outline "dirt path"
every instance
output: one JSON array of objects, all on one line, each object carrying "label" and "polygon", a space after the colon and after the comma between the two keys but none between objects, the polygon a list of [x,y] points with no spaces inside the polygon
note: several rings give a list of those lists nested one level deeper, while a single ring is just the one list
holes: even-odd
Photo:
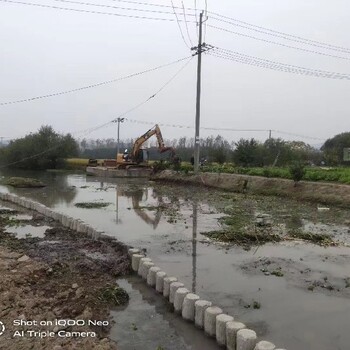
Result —
[{"label": "dirt path", "polygon": [[[128,274],[130,270],[130,264],[127,254],[127,248],[118,242],[108,238],[94,240],[61,227],[51,220],[37,215],[25,222],[27,227],[45,225],[53,227],[45,232],[45,238],[31,238],[18,239],[4,230],[13,219],[9,219],[9,213],[1,213],[0,218],[0,320],[6,328],[0,338],[0,349],[19,350],[36,349],[94,349],[102,350],[117,349],[116,345],[107,338],[111,323],[109,312],[114,303],[125,302],[123,290],[116,288],[115,280],[117,276]],[[71,325],[76,321],[70,321],[66,324],[67,320],[80,320],[78,325]],[[46,324],[39,324],[45,320]],[[23,224],[19,220],[18,225]],[[0,322],[0,334],[2,328]]]}]

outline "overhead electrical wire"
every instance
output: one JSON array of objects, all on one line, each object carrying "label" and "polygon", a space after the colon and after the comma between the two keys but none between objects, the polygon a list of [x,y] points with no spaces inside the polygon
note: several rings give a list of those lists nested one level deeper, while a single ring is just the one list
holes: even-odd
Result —
[{"label": "overhead electrical wire", "polygon": [[[160,4],[145,2],[136,1],[124,0],[111,0],[109,1],[118,2],[127,3],[137,5],[143,5],[156,7],[171,8],[171,9],[173,8],[181,10],[183,8],[170,5]],[[193,11],[197,11],[197,9],[189,7],[186,7],[186,10]]]},{"label": "overhead electrical wire", "polygon": [[134,111],[142,106],[147,103],[154,98],[170,84],[186,67],[192,60],[194,56],[190,57],[189,57],[187,62],[168,80],[154,93],[148,97],[148,98],[141,102],[109,121],[95,127],[87,129],[84,131],[92,132],[102,128],[117,120],[119,118],[121,118],[130,113]]},{"label": "overhead electrical wire", "polygon": [[[207,127],[200,126],[200,130],[217,131],[242,132],[271,132],[279,134],[284,134],[299,137],[305,139],[321,140],[324,141],[325,139],[309,136],[298,134],[290,133],[285,131],[270,129],[245,129],[229,128]],[[131,123],[151,125],[158,124],[159,126],[166,127],[186,129],[194,129],[194,126],[187,125],[175,124],[164,123],[157,121],[143,121],[129,118],[125,118],[125,120],[131,122]]]},{"label": "overhead electrical wire", "polygon": [[277,42],[262,38],[260,38],[247,34],[239,32],[236,32],[228,29],[215,26],[208,24],[206,25],[209,27],[218,30],[226,32],[240,36],[251,39],[263,42],[280,46],[300,51],[316,54],[323,56],[325,56],[350,61],[350,57],[347,57],[341,56],[325,53],[319,51],[311,50],[299,47],[289,45],[278,42]]},{"label": "overhead electrical wire", "polygon": [[[149,20],[164,21],[168,21],[173,22],[176,20],[175,19],[168,17],[170,18],[158,17],[152,17],[136,15],[131,15],[118,13],[106,12],[96,11],[83,9],[73,8],[62,7],[35,3],[19,1],[11,0],[0,0],[0,2],[1,2],[18,5],[34,6],[35,7],[46,8],[65,11],[69,11],[82,13],[102,15],[130,18]],[[195,24],[195,21],[191,22]],[[182,20],[178,20],[181,21],[182,23]]]},{"label": "overhead electrical wire", "polygon": [[[129,11],[134,11],[145,12],[163,14],[171,15],[174,13],[173,12],[158,10],[154,10],[139,8],[123,7],[103,4],[99,4],[88,2],[77,1],[69,0],[55,0],[53,1],[78,5],[91,6],[98,7],[115,9]],[[195,14],[188,14],[188,16],[192,16],[195,17]]]},{"label": "overhead electrical wire", "polygon": [[63,91],[54,93],[37,96],[18,100],[13,101],[1,102],[0,106],[15,104],[28,102],[40,99],[50,98],[51,97],[63,95],[80,91],[90,89],[97,87],[114,83],[120,81],[147,73],[176,64],[192,57],[191,55],[186,57],[182,58],[172,62],[155,67],[135,73],[130,74],[125,76],[89,85],[73,89]]},{"label": "overhead electrical wire", "polygon": [[[169,85],[185,68],[191,61],[193,56],[188,58],[188,61],[168,80],[153,94],[144,101],[138,104],[132,108],[121,114],[117,117],[107,122],[92,128],[74,132],[69,134],[74,135],[83,134],[83,137],[108,125],[115,121],[118,118],[122,117],[131,112],[137,109],[155,97]],[[60,143],[41,152],[21,159],[17,161],[9,163],[5,165],[0,166],[0,169],[23,162],[27,160],[36,158],[62,146],[62,144]]]},{"label": "overhead electrical wire", "polygon": [[191,47],[193,47],[194,46],[192,41],[191,38],[189,31],[186,15],[186,12],[183,1],[182,2],[183,12],[184,20],[186,28],[187,34]]},{"label": "overhead electrical wire", "polygon": [[187,42],[185,39],[180,23],[179,19],[174,6],[173,0],[171,0],[172,8],[173,8],[173,12],[175,16],[176,20],[179,30],[181,36],[183,41],[188,48],[190,49],[191,47]]},{"label": "overhead electrical wire", "polygon": [[307,75],[324,78],[335,79],[341,79],[350,80],[350,74],[347,74],[322,70],[314,69],[282,63],[244,54],[226,49],[220,48],[212,45],[213,50],[207,51],[206,53],[213,56],[245,64],[259,67],[266,68],[278,71],[282,71],[296,74],[300,74]]},{"label": "overhead electrical wire", "polygon": [[[299,36],[275,30],[260,26],[240,20],[231,17],[225,16],[219,13],[208,11],[211,15],[230,20],[224,22],[237,26],[239,26],[235,23],[241,23],[240,27],[273,36],[300,43],[317,47],[341,52],[346,53],[350,53],[350,48],[345,47],[331,44],[306,38]],[[217,19],[211,16],[212,19]]]}]

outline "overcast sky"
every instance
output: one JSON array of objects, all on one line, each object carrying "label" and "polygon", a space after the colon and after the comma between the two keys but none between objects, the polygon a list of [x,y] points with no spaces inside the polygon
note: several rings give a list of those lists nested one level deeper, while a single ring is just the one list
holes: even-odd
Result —
[{"label": "overcast sky", "polygon": [[[176,22],[147,20],[74,12],[16,4],[0,1],[0,103],[73,89],[123,76],[171,62],[191,54],[183,40]],[[319,78],[270,70],[203,55],[202,111],[201,126],[208,127],[247,129],[272,129],[324,139],[349,130],[350,100],[350,81]],[[60,132],[72,132],[81,137],[81,131],[107,122],[151,96],[181,68],[183,62],[162,69],[119,82],[65,95],[23,103],[0,106],[0,136],[17,137],[35,131],[42,125],[51,125]],[[350,48],[350,3],[346,0],[235,0],[208,0],[208,10],[261,26],[334,45]],[[126,116],[133,120],[195,126],[196,57],[176,78],[150,102]],[[309,53],[250,39],[207,27],[205,41],[210,44],[246,54],[309,68],[346,73],[350,73],[350,61]],[[208,24],[302,48],[350,58],[350,54],[316,48],[261,34],[214,20],[209,14]],[[174,15],[145,13],[87,6],[48,0],[20,0],[24,2],[116,13],[174,18]],[[134,138],[146,131],[151,125],[126,122],[121,127],[121,138]],[[244,132],[222,131],[222,135],[231,141],[251,137],[265,140],[268,132]],[[194,136],[194,129],[162,126],[164,138]],[[109,0],[84,0],[93,3],[172,12],[171,8],[155,8]],[[107,138],[116,136],[116,125],[112,124],[87,136],[89,138]],[[197,39],[195,23],[189,23],[189,33],[194,44]],[[216,135],[217,131],[201,130],[201,136]],[[151,0],[153,4],[171,5],[171,1]],[[288,139],[297,138],[273,132],[273,136]],[[185,6],[194,7],[194,1],[184,0]],[[312,144],[320,144],[321,140],[303,139]],[[185,39],[189,42],[184,23],[181,24]],[[203,8],[205,1],[197,0],[197,8]],[[181,1],[174,0],[175,6],[181,6]],[[187,11],[187,20],[194,20]]]}]

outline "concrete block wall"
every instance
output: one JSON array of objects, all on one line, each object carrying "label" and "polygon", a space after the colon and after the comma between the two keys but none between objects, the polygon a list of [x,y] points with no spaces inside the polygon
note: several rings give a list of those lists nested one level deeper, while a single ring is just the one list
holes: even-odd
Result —
[{"label": "concrete block wall", "polygon": [[273,343],[266,341],[258,341],[257,336],[255,331],[247,328],[244,324],[235,320],[233,316],[225,314],[221,308],[217,306],[213,306],[211,302],[206,300],[202,300],[198,295],[192,293],[175,277],[169,277],[165,271],[162,271],[160,267],[155,266],[151,259],[141,254],[139,249],[129,249],[129,254],[132,260],[132,268],[134,272],[139,274],[147,283],[151,287],[152,287],[172,304],[174,308],[174,312],[180,314],[184,320],[194,323],[196,327],[203,329],[207,336],[214,337],[220,346],[229,350],[282,350],[277,348]]},{"label": "concrete block wall", "polygon": [[8,193],[4,193],[0,192],[0,200],[7,201],[23,207],[37,212],[58,222],[63,226],[67,228],[71,229],[80,233],[84,233],[89,234],[92,238],[96,239],[100,237],[104,232],[95,229],[87,224],[83,222],[79,219],[74,219],[68,215],[56,212],[40,203],[31,200],[24,197],[20,197],[16,195]]},{"label": "concrete block wall", "polygon": [[[207,335],[216,338],[219,345],[229,350],[286,350],[284,349],[278,349],[273,343],[266,341],[258,341],[256,333],[252,330],[248,329],[243,323],[239,322],[232,316],[225,314],[221,308],[214,305],[209,301],[201,299],[198,295],[191,293],[175,276],[169,276],[152,262],[152,260],[141,253],[139,249],[131,248],[129,254],[132,265],[132,270],[136,273],[152,288],[153,288],[171,303],[174,307],[174,311],[180,315],[184,320],[194,323],[195,326],[204,330]],[[55,212],[49,208],[41,204],[26,198],[17,196],[13,194],[0,192],[0,200],[8,201],[31,210],[36,211],[61,223],[63,226],[78,232],[89,234],[92,238],[97,239],[104,233],[97,230],[82,221],[61,213]]]}]

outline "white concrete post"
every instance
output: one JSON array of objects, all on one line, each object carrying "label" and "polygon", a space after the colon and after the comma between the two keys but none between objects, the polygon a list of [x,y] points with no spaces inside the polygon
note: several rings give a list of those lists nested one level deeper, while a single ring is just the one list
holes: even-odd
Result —
[{"label": "white concrete post", "polygon": [[141,258],[144,258],[144,255],[139,254],[136,254],[132,255],[132,268],[134,272],[137,272],[138,271]]},{"label": "white concrete post", "polygon": [[185,297],[182,308],[182,318],[188,321],[194,321],[195,319],[195,302],[199,300],[199,296],[195,294],[191,293],[190,293],[185,296]]},{"label": "white concrete post", "polygon": [[167,298],[168,300],[170,293],[170,287],[171,283],[178,281],[176,277],[166,277],[164,278],[163,289],[163,296]]},{"label": "white concrete post", "polygon": [[210,336],[215,337],[216,335],[216,318],[218,315],[223,313],[222,309],[218,307],[213,306],[206,308],[204,315],[204,329],[206,333]]},{"label": "white concrete post", "polygon": [[185,288],[178,288],[175,293],[174,300],[174,311],[177,313],[182,313],[182,309],[183,303],[185,297],[189,292],[189,290]]},{"label": "white concrete post", "polygon": [[236,350],[236,346],[237,332],[242,329],[245,329],[246,327],[244,323],[233,321],[231,321],[226,324],[226,340],[227,350]]},{"label": "white concrete post", "polygon": [[219,345],[221,346],[225,346],[226,344],[226,324],[229,322],[233,321],[234,319],[233,317],[225,314],[221,314],[216,317],[216,339]]},{"label": "white concrete post", "polygon": [[248,329],[242,329],[237,332],[237,350],[254,350],[254,348],[257,342],[257,337],[256,333],[252,330]]},{"label": "white concrete post", "polygon": [[276,348],[274,344],[267,341],[261,341],[257,343],[254,349],[255,350],[275,350]]},{"label": "white concrete post", "polygon": [[139,249],[131,248],[128,250],[129,257],[130,256],[132,257],[133,254],[139,254],[140,252],[140,250]]},{"label": "white concrete post", "polygon": [[165,279],[167,275],[164,271],[160,271],[156,273],[156,291],[160,293],[163,293],[164,285],[164,279]]},{"label": "white concrete post", "polygon": [[184,287],[184,284],[180,282],[174,282],[170,284],[170,291],[169,298],[169,302],[173,304],[174,303],[175,295],[177,289],[180,288]]},{"label": "white concrete post", "polygon": [[154,263],[152,262],[147,261],[143,263],[142,277],[141,275],[141,277],[145,280],[147,280],[148,273],[150,268],[154,266]]},{"label": "white concrete post", "polygon": [[139,265],[138,271],[138,275],[141,276],[142,276],[143,272],[143,266],[144,262],[151,262],[151,260],[152,259],[148,258],[144,257],[146,258],[141,258]]},{"label": "white concrete post", "polygon": [[204,328],[204,317],[205,311],[208,307],[212,306],[212,303],[208,301],[204,300],[199,300],[195,302],[195,325],[200,328]]},{"label": "white concrete post", "polygon": [[161,269],[158,267],[154,266],[150,268],[147,277],[147,284],[152,287],[155,287],[156,283],[156,273],[160,271]]}]

